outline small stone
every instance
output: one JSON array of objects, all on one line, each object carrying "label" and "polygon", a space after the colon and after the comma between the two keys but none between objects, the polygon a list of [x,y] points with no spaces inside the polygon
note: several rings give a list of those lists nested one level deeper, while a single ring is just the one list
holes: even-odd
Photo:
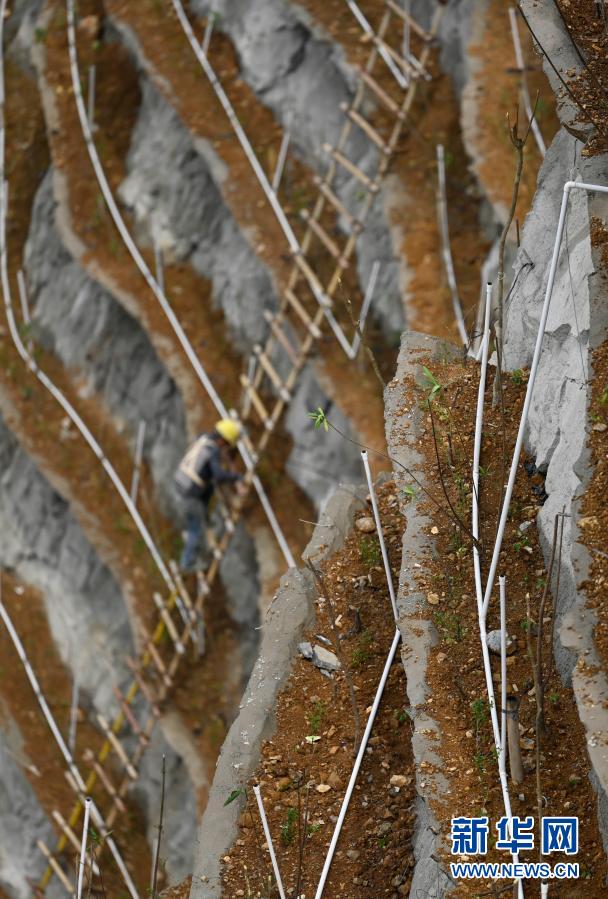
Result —
[{"label": "small stone", "polygon": [[397,774],[391,776],[390,781],[391,786],[403,787],[411,783],[412,778],[404,775]]},{"label": "small stone", "polygon": [[471,739],[473,736],[473,731],[471,730],[467,730],[465,734],[466,738]]},{"label": "small stone", "polygon": [[444,662],[447,657],[446,653],[441,652],[437,654],[437,662],[440,664]]},{"label": "small stone", "polygon": [[436,593],[430,593],[428,594],[427,595],[427,602],[431,605],[437,605],[439,604],[440,598],[438,594]]},{"label": "small stone", "polygon": [[334,653],[318,644],[315,644],[312,651],[312,661],[315,666],[326,671],[336,671],[340,669],[341,665],[339,660]]},{"label": "small stone", "polygon": [[364,533],[373,533],[376,529],[375,523],[373,518],[369,517],[364,517],[356,520],[356,528],[360,531]]},{"label": "small stone", "polygon": [[298,646],[298,650],[303,657],[308,660],[312,660],[313,654],[312,646],[310,642],[301,642]]},{"label": "small stone", "polygon": [[522,533],[525,533],[532,525],[532,521],[526,520],[528,521],[524,521],[518,526],[518,530]]},{"label": "small stone", "polygon": [[[501,634],[500,630],[493,630],[488,633],[486,638],[487,640],[488,649],[493,653],[500,655],[501,649]],[[517,645],[513,639],[507,635],[506,646],[507,654],[511,654],[515,652],[517,648]]]},{"label": "small stone", "polygon": [[600,422],[596,422],[595,424],[594,422],[592,429],[597,432],[604,432],[608,429],[608,425],[606,423]]},{"label": "small stone", "polygon": [[291,778],[287,776],[288,777],[283,777],[279,779],[276,783],[276,787],[279,792],[283,792],[291,788],[292,783]]},{"label": "small stone", "polygon": [[349,860],[354,862],[358,859],[360,855],[360,851],[353,849],[348,849],[350,850],[346,850],[346,855]]},{"label": "small stone", "polygon": [[431,526],[431,531],[430,531],[432,535],[437,535],[439,532],[439,530],[437,526],[433,526],[432,528]]},{"label": "small stone", "polygon": [[316,787],[316,791],[321,794],[327,793],[331,788],[332,787],[328,784],[318,784]]}]

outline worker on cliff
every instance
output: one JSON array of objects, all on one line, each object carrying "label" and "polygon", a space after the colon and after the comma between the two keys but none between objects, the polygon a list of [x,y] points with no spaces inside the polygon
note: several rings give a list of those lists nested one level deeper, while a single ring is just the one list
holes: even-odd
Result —
[{"label": "worker on cliff", "polygon": [[[174,478],[176,495],[185,521],[185,541],[180,563],[181,572],[188,573],[196,570],[198,556],[204,529],[208,519],[210,505],[217,484],[241,482],[242,478],[240,474],[223,466],[230,449],[236,448],[241,432],[239,424],[230,419],[223,419],[216,423],[212,432],[202,434],[189,448],[181,461]],[[237,488],[241,494],[245,490],[244,485],[238,483]]]}]

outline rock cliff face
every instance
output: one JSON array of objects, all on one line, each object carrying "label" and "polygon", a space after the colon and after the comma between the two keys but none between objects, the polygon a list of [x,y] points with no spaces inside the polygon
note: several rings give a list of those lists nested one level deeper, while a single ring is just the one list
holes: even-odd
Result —
[{"label": "rock cliff face", "polygon": [[25,262],[36,340],[54,352],[67,368],[77,371],[82,382],[79,391],[85,395],[99,395],[122,431],[126,430],[133,445],[140,420],[146,423],[145,457],[150,463],[152,476],[163,498],[168,498],[173,471],[186,445],[185,418],[181,396],[150,343],[147,334],[106,289],[91,279],[63,243],[56,225],[56,205],[53,189],[53,174],[50,170],[39,188],[33,209],[31,227],[25,251]]}]

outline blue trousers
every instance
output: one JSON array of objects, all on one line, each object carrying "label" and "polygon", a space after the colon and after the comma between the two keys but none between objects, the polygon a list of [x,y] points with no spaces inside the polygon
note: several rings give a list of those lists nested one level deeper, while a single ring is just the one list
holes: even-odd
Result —
[{"label": "blue trousers", "polygon": [[201,546],[204,528],[207,520],[208,503],[199,499],[182,497],[181,502],[184,517],[185,529],[185,540],[180,562],[180,568],[185,571],[194,569],[197,563]]}]

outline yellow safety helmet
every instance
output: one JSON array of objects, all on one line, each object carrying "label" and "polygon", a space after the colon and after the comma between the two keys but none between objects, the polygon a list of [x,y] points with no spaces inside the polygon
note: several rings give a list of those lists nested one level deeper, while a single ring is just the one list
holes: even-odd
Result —
[{"label": "yellow safety helmet", "polygon": [[219,421],[215,425],[215,431],[231,446],[236,446],[241,434],[241,429],[238,423],[230,419],[224,419]]}]

